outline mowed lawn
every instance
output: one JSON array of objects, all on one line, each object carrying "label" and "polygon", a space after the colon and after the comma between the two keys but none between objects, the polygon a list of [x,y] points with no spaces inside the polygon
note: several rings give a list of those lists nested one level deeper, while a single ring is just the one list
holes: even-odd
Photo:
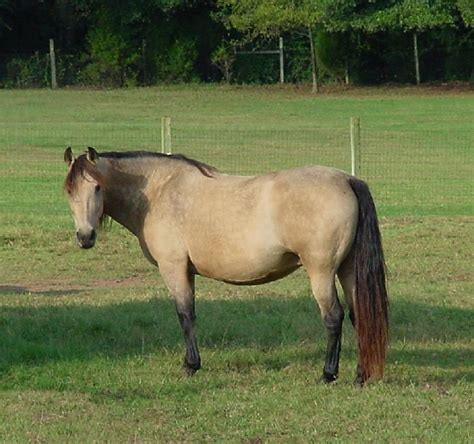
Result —
[{"label": "mowed lawn", "polygon": [[[299,88],[244,88],[185,86],[130,90],[0,91],[0,442],[142,442],[146,441],[279,442],[471,442],[474,438],[474,290],[472,269],[474,237],[472,172],[474,96],[472,92],[402,89],[335,92],[315,97]],[[72,221],[60,186],[66,170],[61,155],[69,143],[79,152],[89,144],[99,149],[161,149],[161,116],[171,116],[173,124],[173,149],[200,158],[228,172],[253,173],[318,161],[347,169],[349,116],[361,116],[363,133],[362,176],[369,181],[380,209],[391,296],[391,339],[385,381],[360,389],[353,386],[357,349],[350,322],[345,322],[339,381],[328,387],[318,382],[324,362],[325,332],[303,269],[276,283],[254,287],[236,287],[203,279],[197,281],[198,336],[204,368],[192,378],[185,378],[180,368],[185,347],[172,302],[157,271],[143,258],[135,239],[116,224],[100,235],[96,248],[82,252],[74,243]]]}]

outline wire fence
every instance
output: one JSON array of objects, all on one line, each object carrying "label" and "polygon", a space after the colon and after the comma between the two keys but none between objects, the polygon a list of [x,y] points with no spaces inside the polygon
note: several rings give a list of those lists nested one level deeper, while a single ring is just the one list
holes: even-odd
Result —
[{"label": "wire fence", "polygon": [[427,131],[376,131],[369,129],[362,131],[361,146],[361,177],[368,181],[382,214],[419,215],[474,215],[474,128],[470,131],[457,131],[449,132],[433,130]]},{"label": "wire fence", "polygon": [[296,132],[292,132],[281,130],[234,130],[197,132],[179,128],[174,130],[173,151],[184,153],[215,166],[222,171],[229,174],[252,175],[260,174],[286,168],[290,168],[314,164],[328,165],[348,171],[351,169],[350,142],[348,130],[303,130]]},{"label": "wire fence", "polygon": [[[455,132],[429,131],[380,131],[362,126],[360,146],[360,175],[371,187],[381,216],[474,215],[474,131]],[[4,125],[0,127],[0,212],[12,214],[7,223],[29,223],[31,215],[60,223],[69,220],[67,205],[61,187],[67,170],[62,160],[64,149],[71,144],[79,152],[91,144],[101,151],[145,150],[160,151],[163,145],[161,125],[159,121],[153,129],[136,124],[85,124],[75,123],[57,127],[50,131],[26,124]],[[325,165],[351,171],[351,156],[349,127],[332,129],[320,128],[295,131],[259,129],[206,130],[181,124],[171,128],[171,150],[208,163],[226,173],[246,175],[260,174],[280,169],[313,164]]]},{"label": "wire fence", "polygon": [[[435,131],[383,131],[363,128],[361,132],[358,175],[369,183],[381,215],[474,215],[474,130],[454,133]],[[289,168],[312,164],[326,165],[351,172],[351,144],[349,128],[304,130],[298,131],[267,130],[195,131],[177,127],[174,131],[173,151],[186,153],[218,167],[225,172],[233,174],[259,174],[284,168]]]}]

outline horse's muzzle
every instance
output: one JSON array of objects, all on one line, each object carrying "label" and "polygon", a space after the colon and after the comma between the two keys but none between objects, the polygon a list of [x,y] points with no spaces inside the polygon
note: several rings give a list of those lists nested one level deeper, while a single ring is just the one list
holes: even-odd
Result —
[{"label": "horse's muzzle", "polygon": [[76,232],[76,236],[79,246],[84,249],[88,249],[93,247],[95,243],[96,237],[96,231],[94,230],[89,231],[91,232],[85,233],[78,231]]}]

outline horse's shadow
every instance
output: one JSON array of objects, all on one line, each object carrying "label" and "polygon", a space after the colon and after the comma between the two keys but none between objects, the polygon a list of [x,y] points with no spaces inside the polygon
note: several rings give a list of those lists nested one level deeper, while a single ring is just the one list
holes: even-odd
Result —
[{"label": "horse's shadow", "polygon": [[[158,353],[171,350],[184,352],[183,337],[175,314],[174,301],[163,293],[154,298],[104,305],[61,304],[33,306],[4,306],[0,308],[0,373],[17,365],[36,366],[49,361],[72,360],[88,360],[97,355],[116,357]],[[202,299],[197,301],[198,339],[202,350],[234,350],[249,348],[260,352],[286,346],[296,351],[301,343],[314,343],[314,353],[308,353],[308,347],[302,347],[301,353],[291,353],[291,358],[297,361],[321,365],[324,355],[326,334],[314,302],[310,296],[286,297],[274,293],[268,296],[228,299]],[[472,322],[474,310],[436,306],[414,302],[391,300],[391,342],[398,345],[390,349],[389,362],[402,362],[412,366],[430,367],[435,366],[447,369],[455,369],[472,361],[473,350],[454,346],[456,342],[467,342],[473,338]],[[39,294],[57,295],[82,291],[54,289]],[[351,350],[355,357],[355,341],[347,338],[343,347]],[[283,367],[286,363],[280,363],[271,359],[267,363],[269,367]],[[347,318],[345,330],[345,337],[353,335]],[[23,288],[18,287],[8,292],[21,293]],[[435,350],[430,346],[432,342],[438,345]],[[462,377],[472,380],[473,374]],[[398,344],[410,344],[406,348]]]}]

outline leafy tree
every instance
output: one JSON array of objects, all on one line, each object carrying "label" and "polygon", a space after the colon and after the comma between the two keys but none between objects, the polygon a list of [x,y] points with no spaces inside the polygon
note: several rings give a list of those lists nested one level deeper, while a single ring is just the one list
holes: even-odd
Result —
[{"label": "leafy tree", "polygon": [[457,7],[461,15],[466,26],[474,27],[474,1],[472,0],[457,0]]},{"label": "leafy tree", "polygon": [[[213,0],[88,0],[93,2],[92,22],[87,37],[88,45],[86,49],[92,66],[86,69],[86,74],[104,79],[112,79],[114,84],[133,84],[140,81],[145,84],[161,81],[190,81],[196,78],[197,60],[201,53],[212,52],[206,47],[209,36],[214,36],[214,32],[201,32],[206,22],[210,20],[209,8]],[[102,44],[97,37],[99,29],[103,39]],[[92,45],[93,40],[98,40]]]},{"label": "leafy tree", "polygon": [[[376,2],[369,0],[347,0],[328,0],[333,2],[333,8],[328,8],[326,19],[326,23],[329,29],[341,31],[354,30],[360,30],[366,33],[374,33],[382,31],[395,32],[399,31],[412,33],[416,78],[418,85],[420,81],[418,45],[418,34],[437,27],[453,26],[455,22],[454,13],[456,9],[456,0],[388,0]],[[473,0],[457,0],[461,2]]]},{"label": "leafy tree", "polygon": [[308,37],[312,70],[313,92],[318,92],[317,63],[313,35],[315,27],[320,24],[320,19],[322,15],[321,2],[308,0],[218,0],[218,5],[223,9],[222,20],[228,27],[232,27],[243,33],[248,40],[261,36],[266,37],[273,37],[285,32],[304,32]]},{"label": "leafy tree", "polygon": [[413,0],[405,0],[386,11],[388,21],[391,28],[399,28],[406,32],[411,32],[413,36],[413,43],[416,78],[416,83],[420,84],[421,80],[419,66],[418,33],[425,31],[432,28],[448,25],[452,25],[454,22],[450,9],[450,4],[443,1]]},{"label": "leafy tree", "polygon": [[318,77],[328,73],[339,78],[346,76],[348,66],[354,79],[371,82],[396,78],[409,79],[412,74],[411,61],[407,61],[407,45],[420,46],[421,69],[426,79],[461,79],[474,78],[474,0],[74,0],[0,0],[0,74],[3,85],[44,85],[47,78],[45,66],[49,38],[54,38],[56,45],[57,72],[65,85],[86,78],[93,83],[121,85],[139,83],[150,84],[160,81],[189,81],[199,77],[205,80],[217,79],[218,71],[228,80],[251,72],[255,81],[269,80],[274,73],[275,59],[241,57],[238,64],[233,65],[235,55],[232,50],[235,41],[259,43],[284,34],[287,57],[288,78],[298,81],[312,74],[314,89],[318,86]]}]

